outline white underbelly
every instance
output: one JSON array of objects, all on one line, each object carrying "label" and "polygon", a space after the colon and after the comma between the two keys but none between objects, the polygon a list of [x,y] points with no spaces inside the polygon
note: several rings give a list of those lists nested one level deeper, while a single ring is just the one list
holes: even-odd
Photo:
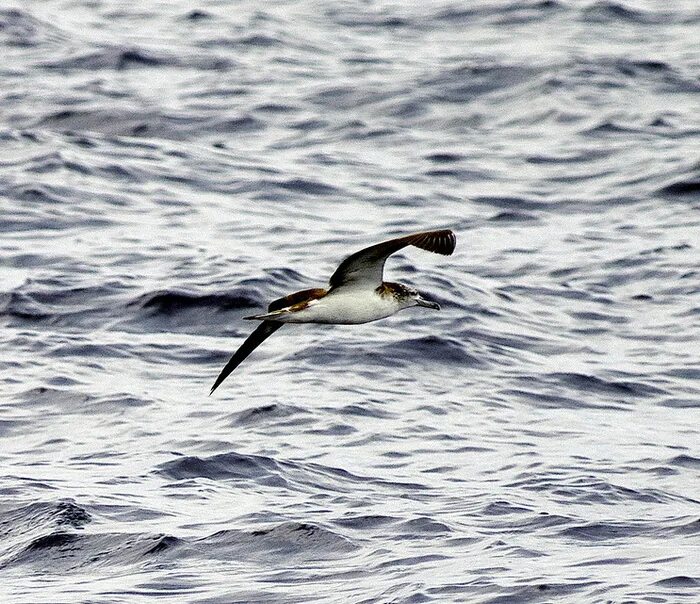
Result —
[{"label": "white underbelly", "polygon": [[303,310],[291,313],[284,318],[284,322],[347,324],[358,324],[373,321],[387,317],[398,311],[399,307],[392,297],[383,297],[372,291],[366,291],[360,292],[332,293],[318,300],[313,301]]}]

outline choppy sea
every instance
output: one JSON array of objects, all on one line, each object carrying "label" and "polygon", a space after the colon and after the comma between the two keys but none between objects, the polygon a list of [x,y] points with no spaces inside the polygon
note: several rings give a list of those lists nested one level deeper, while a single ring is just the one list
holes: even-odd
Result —
[{"label": "choppy sea", "polygon": [[[700,5],[694,0],[279,1],[8,0],[0,4],[0,594],[7,603],[126,603],[160,601],[203,604],[328,602],[339,603],[700,602]],[[413,308],[381,322],[356,326],[290,326],[266,342],[210,398],[206,395],[221,367],[254,326],[241,319],[288,292],[322,285],[345,255],[382,239],[428,228],[453,228],[459,245],[451,258],[407,248],[387,264],[387,279],[409,283],[442,304],[441,313]]]}]

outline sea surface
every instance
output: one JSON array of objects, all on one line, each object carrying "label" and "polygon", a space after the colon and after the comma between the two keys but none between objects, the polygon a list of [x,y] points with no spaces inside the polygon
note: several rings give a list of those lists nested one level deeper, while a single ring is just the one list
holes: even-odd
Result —
[{"label": "sea surface", "polygon": [[[2,603],[368,603],[700,602],[700,5],[697,0],[229,1],[8,0],[0,3],[0,595]],[[453,228],[459,244],[450,258],[408,248],[387,262],[387,279],[409,283],[442,305],[441,313],[417,307],[376,323],[354,326],[287,326],[262,346],[209,398],[213,379],[255,325],[243,320],[283,294],[323,284],[345,255],[383,239],[429,228]]]}]

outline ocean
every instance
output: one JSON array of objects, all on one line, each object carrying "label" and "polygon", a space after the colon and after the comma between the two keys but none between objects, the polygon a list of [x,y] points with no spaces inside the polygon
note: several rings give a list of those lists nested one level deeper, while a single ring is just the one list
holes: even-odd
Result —
[{"label": "ocean", "polygon": [[[207,1],[11,0],[0,5],[0,594],[6,603],[321,603],[700,602],[700,5],[694,0],[497,0],[402,2],[371,0]],[[442,311],[413,308],[378,322],[353,326],[292,325],[265,342],[209,397],[209,389],[223,365],[256,325],[242,319],[289,292],[324,285],[344,256],[383,239],[432,228],[453,228],[458,238],[454,255],[445,258],[409,247],[387,261],[386,279],[408,283],[442,305]]]}]

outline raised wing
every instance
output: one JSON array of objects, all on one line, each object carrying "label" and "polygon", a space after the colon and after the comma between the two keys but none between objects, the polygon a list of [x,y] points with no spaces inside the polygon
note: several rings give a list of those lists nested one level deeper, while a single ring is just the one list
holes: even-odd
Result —
[{"label": "raised wing", "polygon": [[383,282],[383,271],[386,260],[389,256],[410,245],[435,253],[446,255],[452,255],[456,245],[456,236],[450,229],[417,233],[386,241],[366,248],[351,255],[342,262],[330,279],[330,289],[346,285],[359,285],[369,287],[377,287]]}]

